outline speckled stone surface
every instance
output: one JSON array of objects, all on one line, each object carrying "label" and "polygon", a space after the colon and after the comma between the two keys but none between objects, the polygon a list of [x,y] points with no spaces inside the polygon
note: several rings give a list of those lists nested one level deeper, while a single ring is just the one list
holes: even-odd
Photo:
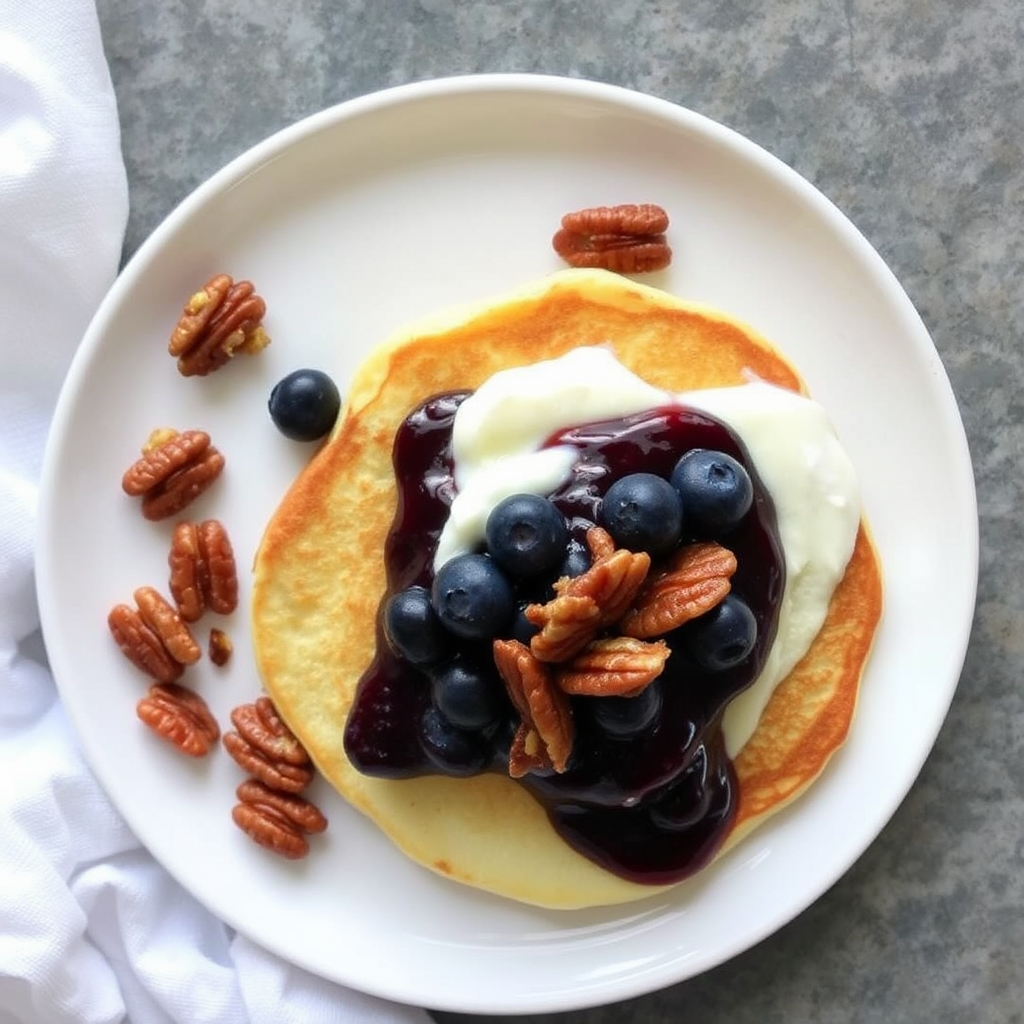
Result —
[{"label": "speckled stone surface", "polygon": [[[616,1006],[519,1020],[571,1024],[655,1024],[683,1019],[718,1024],[1024,1021],[1024,484],[1024,9],[1018,0],[680,0],[520,0],[516,3],[421,0],[99,0],[98,9],[119,100],[132,203],[126,257],[191,189],[230,159],[274,130],[327,105],[386,86],[459,72],[534,71],[592,78],[639,89],[696,109],[739,130],[798,169],[850,216],[896,272],[930,329],[960,401],[976,467],[981,520],[981,571],[974,635],[950,716],[914,789],[881,837],[837,885],[799,918],[754,949],[690,982]],[[474,1019],[438,1013],[444,1024]]]}]

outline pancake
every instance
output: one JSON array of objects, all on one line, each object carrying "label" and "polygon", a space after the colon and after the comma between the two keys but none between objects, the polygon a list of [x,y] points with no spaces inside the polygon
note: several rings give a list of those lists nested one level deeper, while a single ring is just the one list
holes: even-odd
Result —
[{"label": "pancake", "polygon": [[[457,881],[521,901],[546,907],[573,908],[626,902],[651,895],[658,887],[636,883],[605,870],[567,845],[551,826],[543,808],[522,786],[499,773],[457,778],[434,775],[396,781],[363,775],[346,758],[341,737],[360,677],[375,656],[375,622],[385,586],[384,544],[397,504],[391,449],[397,428],[412,409],[433,393],[476,388],[498,370],[553,358],[581,345],[611,345],[620,362],[656,387],[674,391],[730,386],[758,379],[793,391],[806,391],[798,373],[764,338],[725,315],[603,271],[568,270],[497,301],[445,311],[404,330],[375,349],[356,374],[333,434],[295,481],[267,526],[255,563],[252,620],[256,659],[266,689],[327,780],[354,806],[364,812],[414,861]],[[845,575],[832,597],[825,623],[806,655],[775,690],[753,736],[734,760],[739,786],[738,810],[719,855],[808,788],[846,738],[854,713],[860,681],[881,612],[881,573],[867,529],[862,522]]]}]

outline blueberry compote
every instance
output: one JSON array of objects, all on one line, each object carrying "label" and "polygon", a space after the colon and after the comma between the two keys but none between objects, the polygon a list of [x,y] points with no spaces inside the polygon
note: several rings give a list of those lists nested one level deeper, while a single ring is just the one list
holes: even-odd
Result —
[{"label": "blueberry compote", "polygon": [[[569,478],[550,498],[569,522],[568,564],[585,568],[584,534],[598,519],[603,496],[615,480],[638,471],[669,478],[679,458],[694,448],[725,452],[749,471],[755,498],[746,515],[717,540],[735,553],[738,564],[731,589],[752,611],[758,628],[753,650],[739,663],[713,673],[701,667],[688,650],[685,626],[664,637],[673,652],[644,702],[628,707],[608,704],[637,698],[572,697],[575,737],[572,757],[564,774],[532,772],[519,781],[544,805],[554,827],[569,844],[608,870],[638,883],[663,884],[681,880],[707,863],[718,849],[736,813],[736,778],[722,738],[721,717],[727,703],[757,678],[775,633],[784,572],[773,507],[739,439],[721,422],[684,406],[667,406],[634,415],[561,431],[545,443],[575,446],[579,455]],[[445,724],[434,702],[434,678],[448,662],[423,668],[393,654],[378,616],[376,656],[360,682],[345,733],[345,749],[354,766],[366,774],[397,779],[436,772],[463,776],[482,771],[505,771],[516,714],[502,692],[487,642],[456,640],[444,657],[457,658],[501,694],[483,728],[472,730]],[[397,433],[393,458],[400,499],[385,549],[388,596],[411,586],[431,587],[433,556],[456,490],[452,473],[451,432],[456,411],[467,392],[437,395],[412,412]],[[548,601],[554,575],[515,584],[518,607]],[[512,617],[499,636],[524,639],[522,614]],[[682,543],[689,541],[684,520]]]}]

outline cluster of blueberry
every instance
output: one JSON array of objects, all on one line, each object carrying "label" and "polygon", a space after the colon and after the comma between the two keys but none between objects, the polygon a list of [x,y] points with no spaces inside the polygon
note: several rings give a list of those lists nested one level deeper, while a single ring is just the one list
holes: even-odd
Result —
[{"label": "cluster of blueberry", "polygon": [[[394,654],[429,676],[432,698],[419,731],[426,755],[446,770],[482,770],[493,751],[478,743],[479,737],[494,734],[508,718],[509,705],[492,663],[480,654],[494,638],[513,636],[527,643],[535,628],[523,617],[524,592],[538,593],[561,575],[577,575],[590,567],[587,552],[572,536],[565,516],[548,497],[518,493],[496,504],[485,526],[486,551],[458,555],[441,566],[429,587],[413,586],[391,595],[383,610],[384,633]],[[668,479],[646,472],[629,473],[612,483],[602,499],[597,519],[620,548],[648,552],[656,562],[675,551],[682,539],[720,538],[734,528],[747,513],[753,501],[753,484],[744,466],[723,452],[696,448],[680,458]],[[754,615],[740,598],[730,595],[715,610],[685,626],[687,647],[695,661],[713,672],[741,663],[754,647],[757,629]],[[631,736],[648,727],[661,709],[660,689],[650,686],[634,697],[587,698],[594,721],[610,736]]]},{"label": "cluster of blueberry", "polygon": [[[744,466],[723,452],[695,448],[677,462],[668,480],[650,473],[636,473],[620,478],[608,489],[601,507],[602,523],[620,547],[649,553],[654,560],[675,550],[684,532],[693,539],[719,539],[735,528],[750,509],[753,499],[753,483]],[[756,637],[756,619],[747,604],[731,593],[714,609],[686,627],[687,647],[695,661],[710,672],[722,671],[738,664],[752,651]]]}]

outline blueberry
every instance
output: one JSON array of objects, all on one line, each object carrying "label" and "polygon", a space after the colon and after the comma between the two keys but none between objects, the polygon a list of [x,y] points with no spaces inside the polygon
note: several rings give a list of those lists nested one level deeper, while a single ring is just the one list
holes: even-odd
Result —
[{"label": "blueberry", "polygon": [[431,600],[439,619],[446,629],[460,637],[468,639],[492,639],[508,624],[515,612],[514,594],[510,583],[496,563],[486,555],[472,553],[456,556],[445,563],[438,571],[432,585]]},{"label": "blueberry", "polygon": [[686,517],[687,529],[695,536],[714,536],[724,533],[738,525],[753,503],[753,485],[749,474],[742,464],[723,452],[706,449],[694,449],[680,459],[671,473],[670,482],[679,494]]},{"label": "blueberry", "polygon": [[619,546],[635,552],[645,551],[654,556],[667,554],[679,541],[682,525],[682,508],[679,496],[667,480],[650,473],[636,473],[622,477],[614,482],[604,496],[599,515],[601,522]]},{"label": "blueberry", "polygon": [[618,696],[590,698],[589,704],[594,720],[601,729],[611,737],[624,738],[636,736],[651,727],[660,713],[662,705],[662,690],[656,683],[651,683],[637,694],[627,697]]},{"label": "blueberry", "polygon": [[420,739],[422,748],[426,756],[435,766],[446,774],[465,776],[476,774],[484,770],[489,766],[492,756],[492,747],[489,739],[479,733],[461,729],[450,722],[436,706],[432,704],[427,706],[420,721]]},{"label": "blueberry", "polygon": [[426,665],[436,662],[445,654],[451,637],[442,626],[432,606],[429,592],[425,587],[415,586],[392,595],[385,604],[383,621],[386,638],[395,654],[416,665]]},{"label": "blueberry", "polygon": [[510,632],[510,637],[528,646],[533,638],[540,630],[538,626],[531,622],[526,618],[525,607],[519,609],[513,622]]},{"label": "blueberry", "polygon": [[563,560],[569,539],[568,529],[564,516],[548,499],[534,494],[516,494],[502,500],[491,511],[486,521],[485,532],[487,549],[496,562],[513,576],[522,578],[535,576],[553,569]]},{"label": "blueberry", "polygon": [[338,416],[341,402],[338,388],[330,377],[321,371],[312,369],[299,369],[287,375],[274,386],[269,397],[268,407],[273,422],[288,439],[299,441],[313,441],[325,436],[332,428]]},{"label": "blueberry", "polygon": [[751,652],[757,639],[757,625],[755,617],[746,603],[731,593],[712,610],[688,623],[684,628],[687,647],[691,655],[701,666],[710,671],[720,671],[734,667],[744,660]]},{"label": "blueberry", "polygon": [[435,704],[447,720],[456,727],[472,731],[489,731],[498,725],[508,706],[503,684],[493,667],[489,670],[462,657],[457,657],[436,670],[432,675],[432,696]]}]

